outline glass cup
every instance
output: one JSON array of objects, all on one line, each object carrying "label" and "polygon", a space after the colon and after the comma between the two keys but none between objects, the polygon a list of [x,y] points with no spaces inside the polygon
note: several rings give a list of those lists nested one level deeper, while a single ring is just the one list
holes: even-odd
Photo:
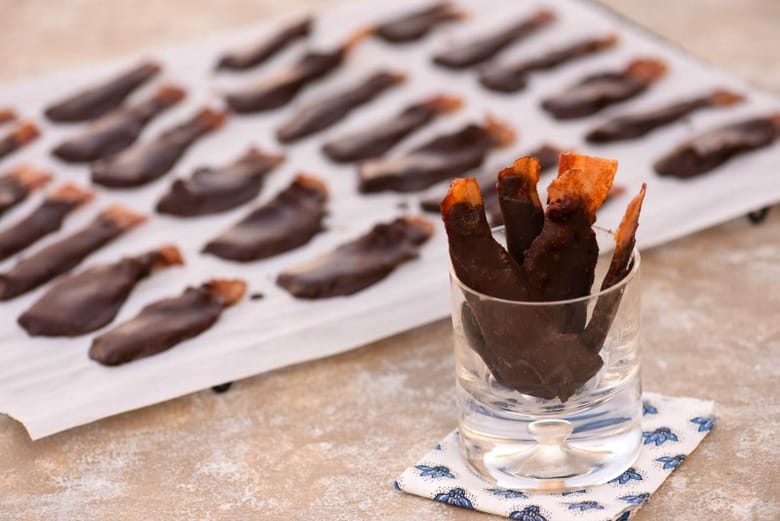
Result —
[{"label": "glass cup", "polygon": [[[639,349],[640,301],[639,253],[634,250],[632,270],[622,281],[605,291],[598,291],[613,255],[614,237],[609,231],[594,227],[601,251],[591,296],[556,302],[519,302],[493,298],[466,287],[451,270],[451,293],[459,416],[460,448],[469,466],[486,480],[506,489],[558,491],[604,483],[622,474],[637,458],[641,442],[641,387]],[[495,239],[505,245],[504,228],[493,229]]]}]

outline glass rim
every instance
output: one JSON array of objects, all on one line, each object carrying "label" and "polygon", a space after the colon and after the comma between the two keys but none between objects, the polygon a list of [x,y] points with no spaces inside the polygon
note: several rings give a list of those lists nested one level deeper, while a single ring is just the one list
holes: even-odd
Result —
[{"label": "glass rim", "polygon": [[[632,251],[631,258],[633,263],[630,272],[613,286],[584,296],[570,299],[549,301],[534,301],[512,300],[491,296],[476,290],[467,285],[458,277],[453,268],[451,259],[449,265],[450,278],[457,283],[460,288],[482,299],[491,300],[497,302],[515,305],[532,306],[539,306],[564,305],[583,302],[619,291],[626,287],[635,277],[639,270],[641,262],[641,257],[635,244]],[[614,238],[615,235],[613,230],[601,226],[593,225],[592,229],[607,233]],[[491,234],[493,235],[505,229],[505,225],[502,225],[491,228]]]}]

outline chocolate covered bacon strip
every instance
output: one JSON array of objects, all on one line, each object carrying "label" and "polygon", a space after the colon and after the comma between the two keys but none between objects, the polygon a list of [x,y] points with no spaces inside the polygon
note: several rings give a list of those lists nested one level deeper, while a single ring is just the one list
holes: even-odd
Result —
[{"label": "chocolate covered bacon strip", "polygon": [[[615,250],[609,267],[601,286],[601,291],[608,290],[626,278],[633,268],[634,258],[635,238],[639,223],[639,217],[647,186],[643,184],[639,193],[629,204],[618,228],[615,235]],[[592,317],[584,332],[584,341],[592,352],[600,352],[619,307],[625,287],[599,296]]]},{"label": "chocolate covered bacon strip", "polygon": [[544,212],[537,191],[537,184],[539,180],[540,168],[539,160],[532,157],[524,157],[516,160],[512,167],[501,170],[498,175],[497,188],[498,202],[500,206],[505,226],[508,253],[522,266],[526,251],[542,230],[544,222]]},{"label": "chocolate covered bacon strip", "polygon": [[255,67],[265,62],[298,40],[304,39],[310,34],[314,20],[308,16],[283,28],[263,41],[242,49],[230,51],[221,56],[215,69],[242,71]]},{"label": "chocolate covered bacon strip", "polygon": [[51,179],[51,174],[43,170],[27,165],[22,165],[11,170],[0,178],[0,216],[10,209],[16,206],[25,200],[31,192],[47,184]]},{"label": "chocolate covered bacon strip", "polygon": [[14,152],[24,147],[36,139],[40,136],[40,132],[37,126],[33,123],[29,121],[25,121],[18,124],[14,127],[6,134],[0,138],[0,160]]},{"label": "chocolate covered bacon strip", "polygon": [[323,182],[312,176],[298,175],[290,185],[276,196],[273,200],[254,210],[205,246],[203,251],[225,259],[242,262],[254,261],[283,253],[302,246],[323,230],[322,222],[326,214],[326,205],[328,198],[327,189]]},{"label": "chocolate covered bacon strip", "polygon": [[162,133],[151,141],[143,142],[125,150],[116,155],[100,161],[93,166],[91,177],[93,182],[107,187],[118,188],[125,188],[141,186],[159,178],[171,170],[188,149],[200,138],[220,128],[224,124],[226,114],[207,108],[201,110],[192,118]]},{"label": "chocolate covered bacon strip", "polygon": [[153,62],[144,62],[96,86],[80,91],[45,109],[45,115],[49,120],[57,122],[78,122],[90,120],[103,115],[118,107],[133,91],[148,81],[160,72],[162,66]]},{"label": "chocolate covered bacon strip", "polygon": [[516,92],[526,87],[528,79],[532,72],[551,70],[565,64],[597,53],[612,47],[617,43],[618,37],[614,35],[603,37],[586,39],[567,46],[555,49],[537,57],[517,62],[488,64],[480,73],[480,83],[488,89],[499,92]]},{"label": "chocolate covered bacon strip", "polygon": [[79,264],[89,255],[145,221],[147,217],[119,205],[113,205],[103,212],[91,223],[81,230],[47,246],[22,259],[10,270],[0,275],[0,300],[8,300],[38,287],[60,275],[68,272]]},{"label": "chocolate covered bacon strip", "polygon": [[528,300],[528,285],[521,267],[493,237],[486,215],[478,183],[475,178],[460,178],[453,181],[446,196],[441,203],[441,213],[447,234],[452,267],[459,280],[468,287],[478,292],[498,298],[512,300]]},{"label": "chocolate covered bacon strip", "polygon": [[311,51],[306,53],[294,64],[287,68],[269,75],[258,84],[227,95],[224,100],[235,113],[251,113],[270,110],[281,107],[295,98],[304,87],[328,75],[340,67],[351,50],[368,35],[369,31],[364,29],[353,34],[343,45],[332,51]]},{"label": "chocolate covered bacon strip", "polygon": [[325,129],[340,121],[355,109],[372,101],[378,97],[388,89],[405,81],[405,76],[399,73],[383,71],[373,74],[356,85],[313,102],[302,108],[279,128],[276,134],[280,142],[285,143],[294,142]]},{"label": "chocolate covered bacon strip", "polygon": [[224,309],[237,303],[243,296],[246,290],[246,282],[236,279],[213,279],[197,287],[189,287],[179,296],[160,300],[146,306],[132,319],[102,334],[94,339],[89,351],[89,358],[103,365],[114,366],[163,352],[186,340],[196,337],[213,326],[219,319]]},{"label": "chocolate covered bacon strip", "polygon": [[694,177],[713,170],[733,157],[769,146],[780,137],[780,112],[766,117],[758,117],[728,124],[698,135],[684,142],[654,164],[655,172],[662,176],[685,179]]},{"label": "chocolate covered bacon strip", "polygon": [[433,231],[431,223],[420,218],[412,217],[402,217],[388,223],[377,224],[367,233],[334,249],[310,262],[285,271],[278,276],[277,284],[299,299],[319,299],[351,295],[369,287],[385,278],[400,265],[418,256],[419,247],[429,239]]},{"label": "chocolate covered bacon strip", "polygon": [[510,45],[531,36],[539,30],[554,22],[556,16],[551,11],[543,9],[528,17],[498,31],[492,35],[452,46],[447,50],[434,55],[433,62],[441,66],[452,69],[464,69],[485,62],[499,53]]},{"label": "chocolate covered bacon strip", "polygon": [[636,138],[646,135],[654,130],[670,124],[683,118],[703,108],[722,107],[727,107],[744,101],[743,96],[727,90],[718,90],[710,94],[670,104],[650,111],[629,115],[616,117],[607,121],[586,134],[586,141],[593,144],[606,143]]},{"label": "chocolate covered bacon strip", "polygon": [[[499,204],[497,189],[497,184],[493,175],[482,175],[478,179],[484,206],[491,226],[499,226],[505,223]],[[536,158],[539,163],[540,174],[557,165],[559,154],[563,151],[558,147],[549,143],[544,143],[537,148],[528,152],[525,156]],[[420,206],[425,211],[439,213],[441,201],[445,194],[437,187],[421,199]]]},{"label": "chocolate covered bacon strip", "polygon": [[364,162],[359,168],[359,190],[364,193],[385,191],[408,192],[420,191],[436,183],[462,174],[480,166],[491,149],[507,146],[514,141],[514,130],[502,123],[488,117],[483,125],[471,124],[454,133],[440,136],[409,152],[400,155]]},{"label": "chocolate covered bacon strip", "polygon": [[174,85],[166,85],[158,89],[150,98],[132,105],[121,107],[101,117],[93,122],[77,135],[64,141],[52,150],[52,154],[65,161],[75,163],[96,161],[122,151],[134,143],[145,126],[153,119],[183,99],[186,94],[184,90]]},{"label": "chocolate covered bacon strip", "polygon": [[457,110],[463,104],[460,97],[443,95],[432,97],[421,102],[410,105],[397,115],[337,138],[326,143],[321,150],[334,162],[343,163],[375,158],[382,155],[411,133],[433,121],[438,116]]},{"label": "chocolate covered bacon strip", "polygon": [[234,162],[220,168],[205,167],[195,170],[191,177],[174,181],[169,190],[158,203],[156,208],[158,212],[183,217],[198,216],[223,212],[241,205],[255,198],[259,193],[268,174],[284,160],[283,156],[268,153],[256,148],[252,148]]},{"label": "chocolate covered bacon strip", "polygon": [[59,230],[66,217],[76,209],[88,203],[94,196],[94,192],[72,184],[65,184],[52,192],[33,212],[12,226],[0,232],[0,260],[4,260],[14,254],[19,252],[33,244],[45,236]]},{"label": "chocolate covered bacon strip", "polygon": [[544,100],[541,104],[542,108],[556,119],[563,120],[581,118],[597,113],[606,107],[638,96],[663,77],[666,72],[666,65],[659,60],[651,59],[640,59],[632,62],[623,71],[615,71],[593,74],[584,78],[574,85],[555,95]]},{"label": "chocolate covered bacon strip", "polygon": [[165,246],[140,255],[123,258],[116,262],[97,265],[77,274],[66,276],[56,282],[27,310],[19,317],[18,322],[31,336],[70,337],[82,335],[96,330],[113,321],[124,303],[138,283],[151,275],[153,271],[170,266],[183,264],[181,254],[175,246]]},{"label": "chocolate covered bacon strip", "polygon": [[441,2],[424,9],[409,13],[399,17],[377,25],[374,32],[377,36],[389,43],[405,43],[419,40],[440,25],[461,19],[466,15],[452,3],[448,2]]},{"label": "chocolate covered bacon strip", "polygon": [[578,298],[589,295],[593,283],[598,255],[598,246],[592,226],[596,219],[596,212],[603,203],[610,191],[617,168],[617,161],[569,153],[560,156],[558,177],[548,186],[548,201],[542,231],[534,240],[526,252],[523,267],[532,285],[534,294],[538,300],[553,301]]}]

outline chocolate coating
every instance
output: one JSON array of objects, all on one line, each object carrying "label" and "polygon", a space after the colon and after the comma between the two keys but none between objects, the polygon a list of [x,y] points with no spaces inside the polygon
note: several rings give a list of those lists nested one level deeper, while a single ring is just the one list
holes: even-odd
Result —
[{"label": "chocolate coating", "polygon": [[276,283],[297,298],[308,299],[319,299],[350,295],[369,287],[385,278],[401,264],[417,257],[420,245],[428,240],[432,232],[431,224],[421,219],[413,218],[400,218],[391,222],[376,225],[366,234],[342,245],[310,262],[285,271],[278,276]]},{"label": "chocolate coating", "polygon": [[617,40],[614,36],[605,38],[595,38],[583,40],[567,46],[549,51],[535,58],[517,62],[488,64],[480,73],[480,83],[485,87],[493,91],[509,93],[518,91],[526,87],[529,74],[538,71],[550,70],[565,64],[591,55],[613,46]]},{"label": "chocolate coating", "polygon": [[522,266],[526,251],[542,230],[544,222],[544,212],[537,191],[537,185],[539,178],[540,166],[539,161],[532,157],[524,157],[515,161],[512,167],[502,170],[499,174],[497,185],[497,196],[505,226],[508,253]]},{"label": "chocolate coating", "polygon": [[267,258],[302,246],[323,230],[322,221],[326,213],[327,191],[324,184],[317,179],[306,176],[298,176],[288,187],[277,195],[275,199],[254,210],[205,246],[203,251],[232,261],[247,262]]},{"label": "chocolate coating", "polygon": [[[0,231],[0,260],[4,260],[28,247],[47,235],[59,230],[66,217],[77,208],[83,205],[92,198],[92,194],[77,188],[70,188],[66,185],[61,191],[48,197],[30,214],[9,228]],[[73,196],[63,195],[68,190],[76,192]]]},{"label": "chocolate coating", "polygon": [[433,121],[439,115],[457,109],[460,105],[460,99],[452,97],[439,96],[409,106],[397,115],[363,128],[353,133],[347,134],[326,143],[322,149],[326,156],[336,163],[343,163],[375,158],[382,155],[411,133]]},{"label": "chocolate coating", "polygon": [[91,178],[94,183],[112,188],[128,188],[141,186],[159,178],[171,170],[188,149],[199,139],[219,128],[224,123],[225,115],[209,109],[203,109],[192,118],[164,132],[151,141],[143,142],[95,164],[92,169]]},{"label": "chocolate coating", "polygon": [[118,237],[131,228],[141,223],[144,218],[120,207],[116,207],[103,213],[82,230],[49,245],[24,258],[8,271],[0,275],[0,300],[8,300],[38,287],[60,275],[68,272],[79,264],[89,255]]},{"label": "chocolate coating", "polygon": [[449,2],[441,2],[424,9],[412,12],[378,25],[374,31],[377,36],[389,43],[406,43],[418,40],[425,36],[439,25],[460,19],[464,16]]},{"label": "chocolate coating", "polygon": [[269,75],[257,85],[227,95],[224,100],[235,113],[251,113],[275,109],[285,105],[293,99],[307,86],[328,75],[340,67],[351,49],[361,41],[370,33],[366,30],[362,29],[353,34],[343,45],[332,51],[310,51],[303,55],[296,63],[281,71]]},{"label": "chocolate coating", "polygon": [[143,62],[104,82],[76,93],[52,105],[45,109],[45,115],[49,120],[57,122],[77,122],[90,120],[103,115],[118,107],[133,91],[148,81],[160,72],[161,68],[159,64],[152,62]]},{"label": "chocolate coating", "polygon": [[292,44],[308,36],[312,30],[313,20],[310,16],[282,28],[265,40],[245,49],[230,51],[221,56],[216,66],[217,69],[240,71],[246,70],[260,65]]},{"label": "chocolate coating", "polygon": [[665,73],[665,66],[660,62],[652,60],[637,60],[624,70],[619,72],[606,72],[589,75],[574,85],[557,94],[542,101],[541,107],[555,118],[559,120],[577,119],[597,113],[606,107],[635,97],[647,90],[651,85]]},{"label": "chocolate coating", "polygon": [[31,122],[23,122],[18,124],[9,132],[0,139],[0,159],[4,158],[16,151],[24,147],[31,142],[39,137],[40,132],[36,125]]},{"label": "chocolate coating", "polygon": [[65,161],[74,163],[89,162],[110,156],[125,149],[134,143],[145,126],[153,119],[180,101],[185,96],[184,91],[177,87],[169,86],[160,89],[150,98],[130,106],[122,107],[97,119],[77,135],[63,142],[51,151],[53,155]]},{"label": "chocolate coating", "polygon": [[276,135],[280,142],[285,143],[294,142],[325,129],[340,121],[355,109],[374,100],[388,89],[404,81],[404,77],[400,74],[383,71],[370,76],[356,85],[314,102],[302,108],[279,128]]},{"label": "chocolate coating", "polygon": [[[245,284],[241,281],[213,281],[198,287],[189,287],[179,296],[160,300],[144,307],[136,317],[102,334],[94,339],[89,351],[89,358],[106,366],[114,366],[160,353],[186,340],[197,336],[212,327],[219,319],[224,308],[231,305],[243,295]],[[229,290],[237,292],[237,296],[227,300],[215,291],[214,284],[229,284],[236,287]]]},{"label": "chocolate coating", "polygon": [[555,20],[554,14],[549,11],[542,10],[527,18],[516,22],[509,26],[504,28],[489,36],[451,46],[445,51],[439,53],[434,56],[433,62],[441,66],[452,69],[464,69],[484,62],[495,56],[507,47],[532,35]]},{"label": "chocolate coating", "polygon": [[662,176],[685,179],[694,177],[713,170],[735,156],[770,146],[780,135],[780,115],[754,118],[725,125],[701,134],[685,141],[654,164],[655,172]]},{"label": "chocolate coating", "polygon": [[490,149],[501,145],[501,138],[490,127],[471,124],[452,134],[442,135],[407,153],[399,156],[367,161],[360,166],[359,175],[359,190],[363,193],[368,193],[384,191],[413,192],[425,189],[436,183],[467,172],[481,165]]},{"label": "chocolate coating", "polygon": [[5,175],[0,178],[0,216],[10,209],[16,206],[26,199],[31,190],[14,177],[9,175]]},{"label": "chocolate coating", "polygon": [[116,262],[98,265],[77,274],[64,277],[51,286],[34,304],[19,317],[18,322],[31,336],[46,336],[51,337],[66,336],[70,337],[82,335],[96,330],[113,321],[124,303],[138,282],[150,276],[155,267],[169,264],[162,251],[156,250],[137,256],[124,258]]},{"label": "chocolate coating", "polygon": [[175,180],[169,190],[158,203],[156,208],[159,213],[175,215],[182,217],[205,215],[223,212],[241,205],[253,199],[258,195],[267,176],[284,158],[269,154],[257,149],[253,148],[231,164],[216,169],[207,167],[197,169],[190,178]]}]

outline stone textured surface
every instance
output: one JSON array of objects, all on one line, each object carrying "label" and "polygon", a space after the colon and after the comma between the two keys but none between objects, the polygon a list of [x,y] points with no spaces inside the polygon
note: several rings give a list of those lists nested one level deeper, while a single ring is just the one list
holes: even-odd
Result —
[{"label": "stone textured surface", "polygon": [[[0,519],[366,519],[464,520],[489,518],[396,492],[391,488],[392,478],[452,428],[455,423],[450,325],[440,322],[340,356],[296,366],[241,381],[223,396],[206,391],[82,427],[32,443],[18,423],[0,416]],[[759,227],[742,218],[646,253],[643,260],[643,330],[644,374],[647,389],[717,400],[719,421],[714,431],[637,516],[637,521],[714,519],[770,521],[780,518],[777,438],[780,416],[777,394],[780,368],[780,207]],[[1,0],[0,79],[9,80],[192,38],[316,1],[182,0],[159,2],[79,0],[63,2]],[[710,61],[780,93],[780,4],[774,0],[657,0],[607,0],[610,5]]]}]

